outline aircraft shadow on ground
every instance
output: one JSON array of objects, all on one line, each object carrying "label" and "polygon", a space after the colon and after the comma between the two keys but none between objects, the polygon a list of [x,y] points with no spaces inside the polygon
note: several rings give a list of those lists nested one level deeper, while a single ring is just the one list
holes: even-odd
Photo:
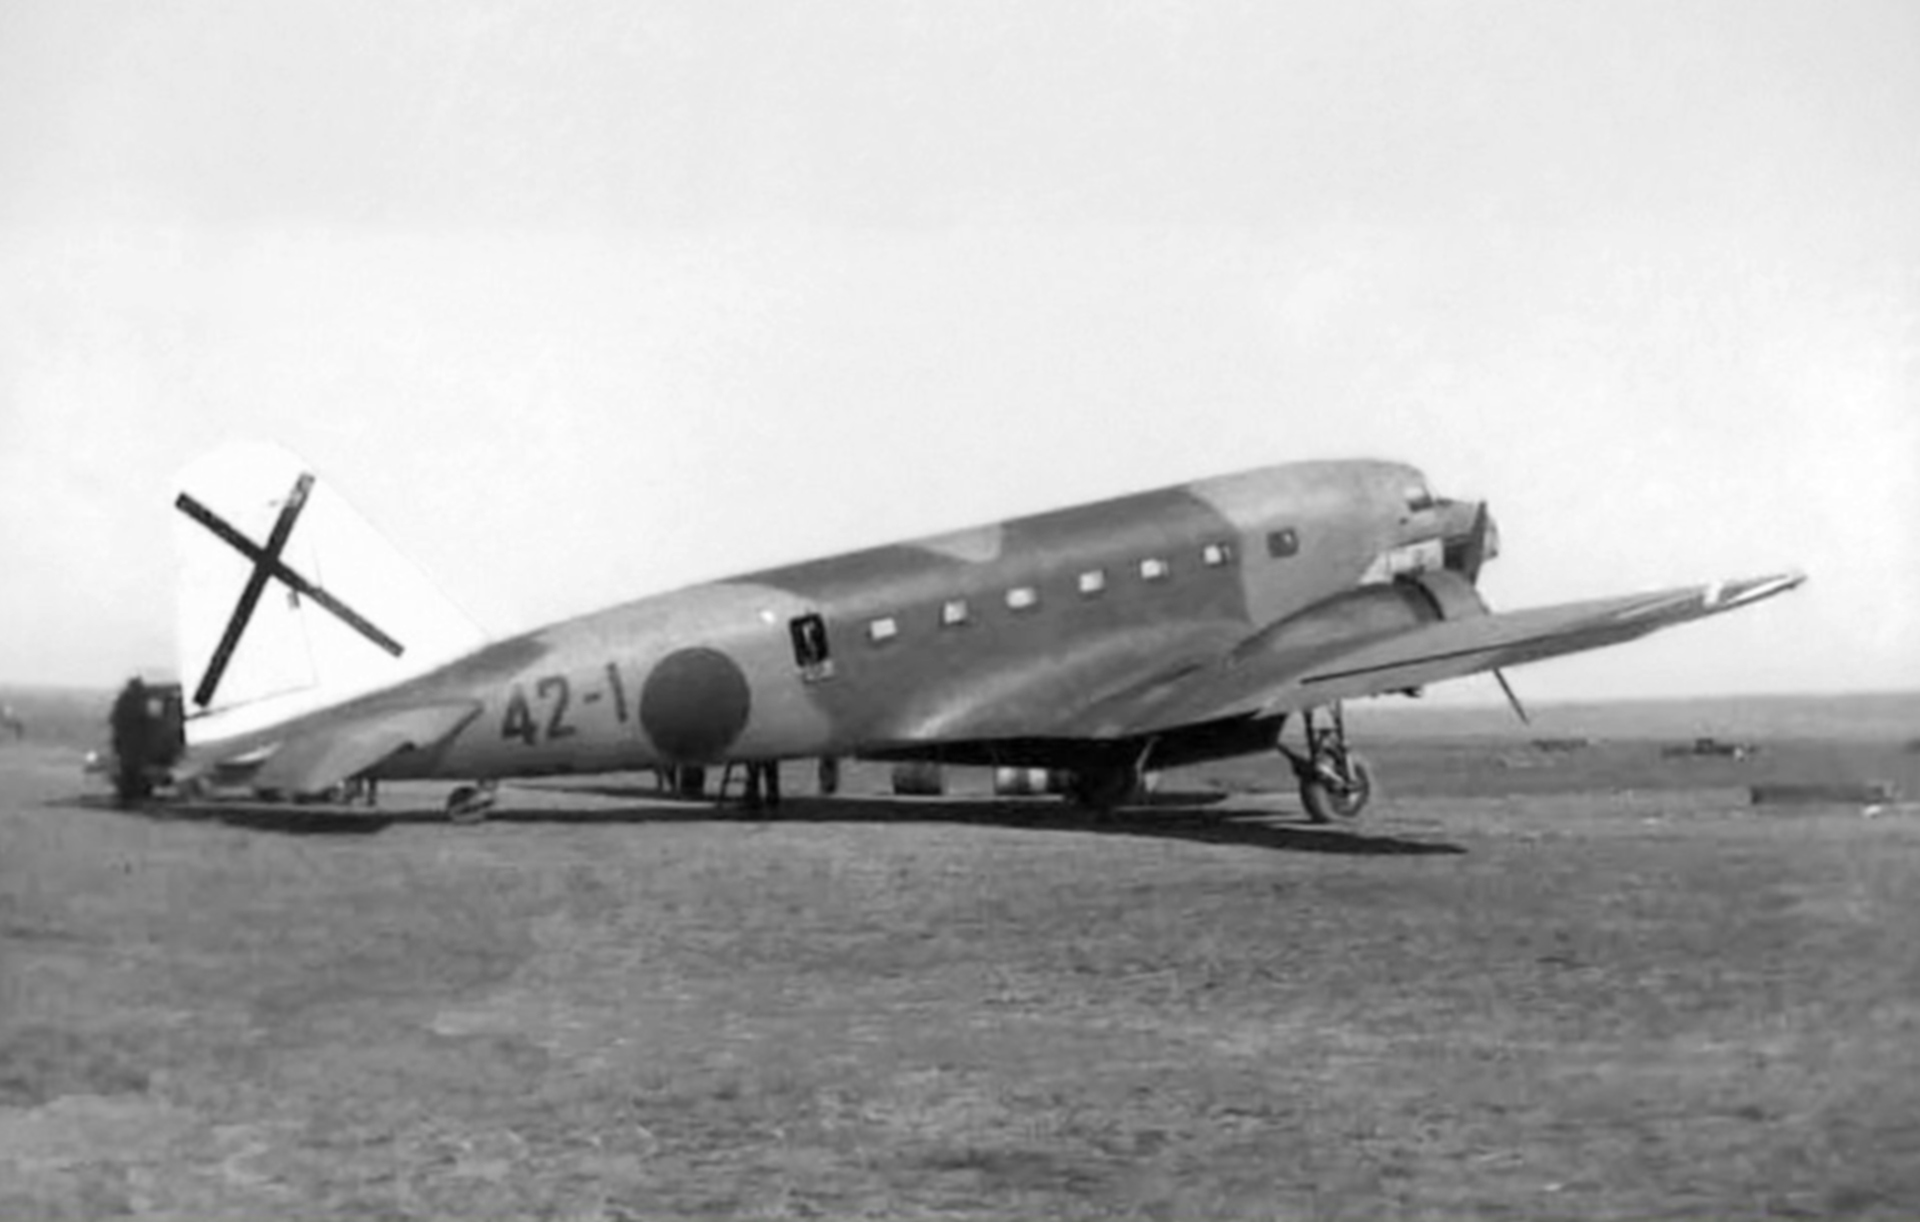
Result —
[{"label": "aircraft shadow on ground", "polygon": [[[1125,836],[1253,847],[1275,851],[1357,856],[1422,856],[1462,854],[1466,850],[1452,843],[1410,839],[1305,823],[1300,815],[1216,808],[1226,796],[1214,791],[1158,794],[1151,804],[1098,815],[1052,800],[1012,801],[992,798],[790,797],[774,810],[750,811],[733,802],[667,799],[646,787],[570,785],[566,787],[526,787],[549,797],[577,794],[642,801],[646,804],[614,808],[516,806],[513,787],[502,788],[501,803],[487,814],[487,822],[526,825],[851,823],[964,825]],[[109,798],[89,795],[52,803],[67,808],[101,810],[158,820],[207,821],[250,830],[295,835],[371,835],[398,824],[450,824],[445,813],[431,809],[342,808],[231,800],[121,806]]]},{"label": "aircraft shadow on ground", "polygon": [[298,835],[373,835],[398,822],[447,822],[445,815],[434,812],[398,812],[364,808],[348,809],[246,800],[187,802],[157,800],[138,804],[121,804],[109,796],[83,795],[47,803],[56,808],[103,811],[158,821],[216,822],[244,829]]},{"label": "aircraft shadow on ground", "polygon": [[1054,800],[1010,801],[987,798],[913,799],[882,797],[848,799],[792,798],[768,818],[786,822],[938,823],[1124,836],[1246,846],[1278,851],[1360,856],[1410,856],[1459,854],[1466,851],[1457,845],[1367,833],[1363,826],[1351,830],[1308,824],[1303,815],[1216,808],[1226,795],[1210,791],[1202,793],[1158,794],[1152,803],[1099,815]]}]

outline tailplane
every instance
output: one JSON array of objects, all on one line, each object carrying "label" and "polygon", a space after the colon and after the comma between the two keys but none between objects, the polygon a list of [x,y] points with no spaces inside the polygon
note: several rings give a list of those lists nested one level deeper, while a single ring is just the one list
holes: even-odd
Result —
[{"label": "tailplane", "polygon": [[464,613],[298,458],[277,446],[234,442],[195,461],[179,474],[173,506],[179,561],[177,638],[190,744],[249,733],[424,673],[483,644],[484,634]]}]

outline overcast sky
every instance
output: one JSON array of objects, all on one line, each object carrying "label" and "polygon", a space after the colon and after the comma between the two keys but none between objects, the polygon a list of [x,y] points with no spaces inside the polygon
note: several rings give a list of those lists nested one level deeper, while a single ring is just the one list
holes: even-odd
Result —
[{"label": "overcast sky", "polygon": [[1805,567],[1810,586],[1762,609],[1515,676],[1533,699],[1920,687],[1920,7],[1910,3],[1111,3],[121,3],[15,0],[0,5],[0,681],[103,684],[173,661],[169,479],[192,456],[238,434],[295,449],[496,633],[751,567],[1276,461],[1362,454],[1416,462],[1445,494],[1489,498],[1507,544],[1482,586],[1500,607]]}]

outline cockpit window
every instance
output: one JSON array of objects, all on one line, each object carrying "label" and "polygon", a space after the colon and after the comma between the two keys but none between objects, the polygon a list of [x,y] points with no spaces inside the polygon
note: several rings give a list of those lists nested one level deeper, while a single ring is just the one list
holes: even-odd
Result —
[{"label": "cockpit window", "polygon": [[1410,512],[1422,512],[1433,509],[1436,503],[1428,487],[1423,482],[1408,486],[1405,493],[1406,505]]}]

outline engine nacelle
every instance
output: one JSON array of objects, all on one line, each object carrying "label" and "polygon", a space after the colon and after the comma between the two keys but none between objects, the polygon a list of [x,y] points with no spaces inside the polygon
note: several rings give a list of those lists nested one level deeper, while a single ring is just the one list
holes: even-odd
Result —
[{"label": "engine nacelle", "polygon": [[1314,605],[1273,625],[1246,641],[1236,651],[1237,660],[1272,652],[1295,654],[1322,651],[1331,654],[1353,647],[1356,643],[1390,636],[1432,622],[1473,618],[1488,612],[1472,583],[1458,573],[1438,569],[1406,574],[1390,582],[1365,585]]},{"label": "engine nacelle", "polygon": [[1434,618],[1450,621],[1474,618],[1488,613],[1488,609],[1471,580],[1458,572],[1444,569],[1425,571],[1403,577],[1394,584],[1414,587],[1429,600],[1437,614]]}]

